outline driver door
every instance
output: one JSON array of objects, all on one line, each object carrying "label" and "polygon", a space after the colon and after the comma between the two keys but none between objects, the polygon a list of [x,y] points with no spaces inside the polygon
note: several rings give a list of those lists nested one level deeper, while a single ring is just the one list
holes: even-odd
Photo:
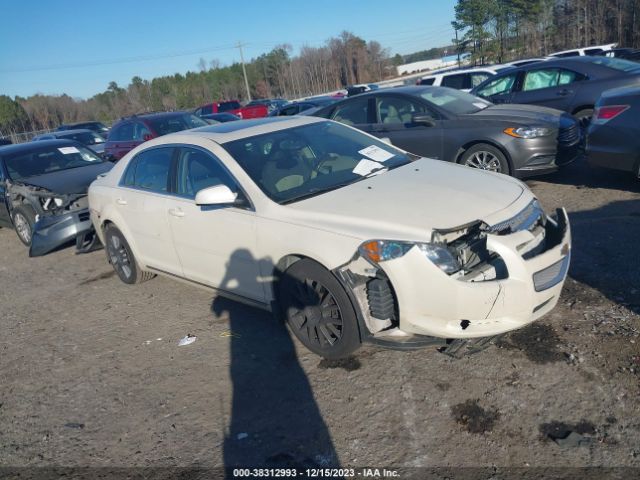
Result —
[{"label": "driver door", "polygon": [[[442,138],[443,132],[442,123],[437,113],[433,111],[421,102],[404,96],[388,95],[380,95],[375,98],[376,117],[377,121],[373,126],[371,133],[376,136],[383,138],[389,138],[392,144],[414,154],[433,159],[442,159]],[[435,125],[427,125],[413,122],[413,115],[430,115],[435,121]]]},{"label": "driver door", "polygon": [[201,207],[195,204],[196,193],[205,188],[218,185],[225,185],[242,197],[242,193],[235,180],[222,164],[211,152],[195,147],[180,147],[176,164],[175,195],[167,201],[167,217],[171,228],[175,246],[185,278],[206,285],[258,301],[265,301],[265,292],[259,269],[259,259],[253,257],[256,248],[255,215],[251,209],[238,206]]}]

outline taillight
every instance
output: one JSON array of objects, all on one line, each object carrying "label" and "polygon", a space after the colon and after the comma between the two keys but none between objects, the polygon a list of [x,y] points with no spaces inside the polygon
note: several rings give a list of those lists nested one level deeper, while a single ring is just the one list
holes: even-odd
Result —
[{"label": "taillight", "polygon": [[594,113],[592,118],[592,122],[598,124],[602,124],[606,123],[619,115],[631,107],[628,105],[608,105],[606,106],[600,106],[595,108]]}]

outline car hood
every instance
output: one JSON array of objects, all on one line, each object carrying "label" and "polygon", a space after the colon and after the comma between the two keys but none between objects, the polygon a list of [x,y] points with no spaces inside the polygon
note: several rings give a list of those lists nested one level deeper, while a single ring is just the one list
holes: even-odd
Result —
[{"label": "car hood", "polygon": [[402,167],[308,199],[286,205],[292,211],[292,221],[325,230],[337,231],[354,237],[417,240],[425,240],[429,232],[436,229],[452,229],[480,220],[491,225],[514,215],[509,207],[521,197],[526,188],[521,182],[508,176],[474,169],[436,160],[421,159]]},{"label": "car hood", "polygon": [[554,126],[559,126],[560,122],[564,112],[551,108],[533,105],[517,104],[500,104],[498,105],[493,105],[473,114],[464,115],[464,117],[479,121],[497,121],[516,122],[529,125],[530,124],[540,125],[545,123]]},{"label": "car hood", "polygon": [[104,162],[91,165],[63,170],[26,178],[20,180],[21,183],[42,188],[58,194],[86,194],[89,186],[100,174],[107,172],[113,167],[113,163]]}]

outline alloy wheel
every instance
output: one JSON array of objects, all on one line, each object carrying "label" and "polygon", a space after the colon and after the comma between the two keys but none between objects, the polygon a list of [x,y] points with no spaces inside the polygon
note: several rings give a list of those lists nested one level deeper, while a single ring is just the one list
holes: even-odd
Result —
[{"label": "alloy wheel", "polygon": [[27,220],[22,213],[16,213],[14,217],[14,225],[17,233],[25,244],[29,245],[31,241],[32,234],[31,233],[31,228]]},{"label": "alloy wheel", "polygon": [[465,160],[465,165],[469,167],[501,173],[502,169],[500,161],[495,155],[490,152],[481,150],[473,153],[470,157]]},{"label": "alloy wheel", "polygon": [[314,344],[321,348],[331,347],[341,340],[343,333],[343,319],[341,310],[333,294],[323,285],[313,279],[305,279],[304,282],[297,282],[292,294],[292,303],[289,308],[289,317],[291,326],[297,330],[299,335],[305,338],[310,344]]},{"label": "alloy wheel", "polygon": [[117,271],[121,272],[124,277],[128,279],[131,278],[133,272],[131,264],[130,258],[124,244],[118,235],[111,235],[108,244],[108,251],[110,260],[112,264]]}]

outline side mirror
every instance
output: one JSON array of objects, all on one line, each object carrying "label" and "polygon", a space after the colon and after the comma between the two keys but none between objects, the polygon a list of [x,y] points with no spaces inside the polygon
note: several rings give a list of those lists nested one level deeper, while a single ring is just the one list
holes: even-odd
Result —
[{"label": "side mirror", "polygon": [[237,193],[232,192],[230,188],[225,185],[217,185],[198,191],[195,198],[195,203],[199,206],[210,206],[231,205],[235,203],[238,196]]},{"label": "side mirror", "polygon": [[152,139],[153,138],[151,134],[144,134],[143,139],[143,141],[148,141]]},{"label": "side mirror", "polygon": [[427,114],[421,114],[417,115],[412,116],[412,122],[414,123],[423,125],[429,127],[434,127],[436,124],[435,119],[431,116]]}]

